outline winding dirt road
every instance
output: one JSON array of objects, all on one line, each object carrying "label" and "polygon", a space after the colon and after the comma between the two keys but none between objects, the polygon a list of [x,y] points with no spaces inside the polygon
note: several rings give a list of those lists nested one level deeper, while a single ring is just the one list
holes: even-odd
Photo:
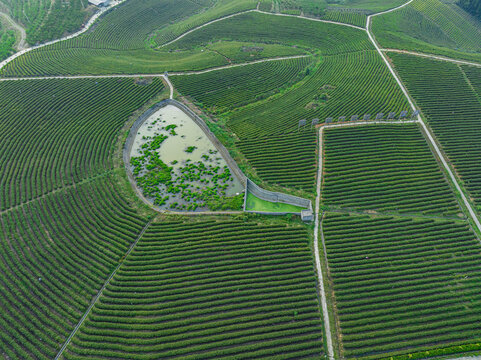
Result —
[{"label": "winding dirt road", "polygon": [[8,77],[0,78],[0,82],[9,81],[41,80],[56,79],[80,79],[113,78],[129,78],[152,77],[163,77],[171,89],[171,98],[173,98],[173,87],[171,83],[168,79],[168,76],[197,75],[237,67],[241,67],[260,63],[278,61],[295,59],[309,57],[313,55],[308,54],[306,55],[301,55],[281,57],[262,59],[245,63],[233,64],[196,71],[176,72],[169,72],[167,78],[165,74],[120,74],[98,75],[69,75],[47,76],[17,77]]},{"label": "winding dirt road", "polygon": [[[324,128],[373,124],[395,124],[397,121],[382,122],[378,121],[360,122],[345,124],[334,124],[320,127],[319,134],[319,162],[317,184],[317,192],[315,208],[314,249],[315,262],[318,275],[319,288],[327,346],[327,354],[329,359],[334,359],[334,353],[328,308],[319,252],[320,210],[320,202],[322,178],[322,137]],[[348,24],[293,15],[268,13],[256,9],[237,13],[213,20],[190,30],[162,46],[166,46],[175,42],[191,33],[216,22],[251,12],[256,12],[276,16],[294,17],[309,20],[350,27],[367,32],[369,38],[376,50],[383,60],[408,101],[412,110],[417,109],[407,90],[383,52],[403,50],[381,49],[370,29],[373,17],[393,12],[410,4],[414,0],[410,0],[401,6],[368,16],[365,28]],[[419,123],[423,128],[429,141],[461,196],[463,201],[479,231],[481,231],[481,225],[476,215],[460,186],[444,155],[439,148],[430,130],[419,115],[416,120],[402,121],[402,123],[412,122]],[[19,78],[0,78],[0,81],[39,79],[65,79],[88,78],[121,77],[163,77],[170,89],[170,98],[173,98],[173,87],[168,78],[163,74],[134,74],[130,75],[66,76]],[[0,69],[17,57],[33,49],[78,36],[88,30],[91,26],[106,9],[95,14],[90,20],[86,27],[78,32],[67,37],[21,51],[8,59],[0,63]],[[256,62],[230,65],[217,68],[208,69],[195,72],[175,73],[170,73],[169,76],[184,75],[193,75],[239,66],[245,66]],[[59,357],[76,331],[88,314],[104,288],[115,272],[115,270],[81,320],[57,356]],[[438,60],[446,60],[441,57],[431,56],[412,52],[412,55],[438,58]],[[262,62],[289,59],[287,58],[267,59],[256,61]],[[110,7],[120,4],[123,0],[114,4]],[[451,59],[455,62],[464,63],[464,62]],[[470,63],[470,65],[479,66],[479,64]]]},{"label": "winding dirt road", "polygon": [[[423,128],[430,143],[455,186],[457,191],[459,192],[468,211],[479,232],[481,232],[481,224],[477,216],[460,185],[458,180],[449,166],[446,156],[440,149],[434,139],[434,136],[431,130],[425,123],[420,114],[419,113],[417,120]],[[371,27],[372,17],[392,12],[402,8],[409,4],[414,0],[410,0],[404,4],[393,9],[368,16],[366,30],[371,41],[382,58],[404,94],[410,105],[412,110],[416,110],[416,107],[406,88],[395,71],[385,55],[381,50],[371,31]]]},{"label": "winding dirt road", "polygon": [[215,19],[203,24],[196,27],[182,34],[176,38],[160,46],[160,47],[164,47],[169,45],[194,32],[214,23],[245,14],[255,12],[268,15],[276,16],[291,17],[326,23],[349,27],[365,31],[366,29],[361,27],[345,23],[319,19],[298,15],[275,13],[267,12],[256,9],[251,10],[243,11],[226,16]]},{"label": "winding dirt road", "polygon": [[404,50],[394,49],[381,49],[382,52],[391,52],[411,55],[421,57],[428,58],[436,60],[450,62],[459,64],[464,65],[468,65],[477,67],[481,67],[481,63],[470,62],[468,61],[463,60],[459,60],[442,56],[435,55],[416,52]]},{"label": "winding dirt road", "polygon": [[78,31],[70,35],[44,43],[34,46],[26,48],[14,54],[8,58],[0,62],[0,70],[10,62],[22,55],[34,49],[37,49],[63,41],[74,38],[84,33],[90,29],[92,25],[96,22],[99,17],[112,8],[122,3],[127,0],[114,0],[108,7],[100,9],[99,11],[92,16],[84,27]]},{"label": "winding dirt road", "polygon": [[0,16],[4,18],[10,25],[10,27],[14,28],[14,30],[20,34],[20,39],[17,43],[16,45],[17,51],[21,51],[27,48],[26,37],[26,33],[25,29],[16,22],[6,13],[0,12]]}]

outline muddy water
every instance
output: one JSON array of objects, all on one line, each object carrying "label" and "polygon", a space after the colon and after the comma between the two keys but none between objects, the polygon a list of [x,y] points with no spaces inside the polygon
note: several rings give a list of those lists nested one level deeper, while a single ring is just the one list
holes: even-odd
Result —
[{"label": "muddy water", "polygon": [[[202,162],[206,165],[219,166],[222,170],[227,164],[215,147],[199,126],[187,115],[181,110],[175,106],[171,105],[167,105],[154,113],[141,125],[134,140],[130,155],[131,158],[141,155],[139,151],[142,145],[148,142],[155,136],[160,135],[164,135],[168,136],[157,151],[162,161],[169,166],[173,168],[173,177],[180,176],[180,169],[189,164],[198,162]],[[225,191],[227,196],[233,196],[241,192],[243,188],[241,184],[234,176],[232,180],[228,182],[228,186]],[[157,207],[161,209],[170,209],[170,205],[175,202],[182,204],[188,205],[188,202],[180,198],[179,194],[167,194],[167,191],[165,195],[169,195],[169,199],[166,204]],[[202,182],[191,183],[191,187],[200,187],[204,186]],[[196,147],[192,152],[187,152],[189,147]],[[170,125],[175,125],[176,127],[172,129],[165,129]],[[206,208],[197,208],[196,211],[207,210]],[[160,184],[160,188],[165,191]]]}]

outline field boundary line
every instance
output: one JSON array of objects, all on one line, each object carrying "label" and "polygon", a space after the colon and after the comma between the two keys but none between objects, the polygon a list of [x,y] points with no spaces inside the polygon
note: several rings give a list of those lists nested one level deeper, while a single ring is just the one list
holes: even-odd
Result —
[{"label": "field boundary line", "polygon": [[103,177],[113,172],[113,170],[109,170],[90,177],[85,178],[77,182],[72,183],[72,184],[60,187],[44,194],[31,199],[8,208],[0,211],[0,216],[8,212],[15,210],[49,196],[64,190],[68,190],[77,186],[81,186],[82,185]]},{"label": "field boundary line", "polygon": [[382,52],[391,52],[411,55],[420,57],[429,58],[436,60],[450,62],[459,64],[464,65],[468,65],[477,67],[481,67],[481,63],[470,62],[468,61],[455,59],[442,56],[440,56],[432,54],[428,54],[411,51],[397,49],[393,49],[389,48],[387,49],[381,49]]},{"label": "field boundary line", "polygon": [[330,327],[330,322],[327,303],[326,291],[324,285],[324,280],[321,266],[319,250],[319,223],[320,201],[320,195],[322,171],[323,166],[322,151],[323,146],[322,139],[323,127],[320,127],[319,132],[319,160],[317,180],[317,192],[315,206],[314,244],[313,245],[314,249],[315,261],[318,277],[318,281],[324,324],[325,335],[327,346],[327,355],[330,360],[334,360],[334,352]]},{"label": "field boundary line", "polygon": [[[479,232],[481,232],[481,224],[476,213],[473,209],[459,183],[457,178],[454,174],[449,165],[444,154],[438,146],[430,130],[422,118],[420,114],[418,114],[417,121],[422,127],[428,139],[454,184],[462,199],[467,209]],[[369,38],[375,47],[378,53],[382,58],[404,94],[410,105],[412,110],[415,111],[416,107],[406,88],[388,60],[386,56],[381,50],[370,29],[372,17],[388,13],[404,7],[411,3],[414,0],[410,0],[402,5],[389,10],[368,16],[366,30]]]},{"label": "field boundary line", "polygon": [[209,21],[190,30],[180,35],[174,39],[166,43],[159,46],[161,48],[170,45],[188,35],[200,29],[217,22],[248,13],[254,12],[269,15],[278,16],[291,17],[303,19],[313,21],[350,27],[356,29],[365,31],[366,29],[362,27],[350,24],[339,22],[327,20],[313,18],[299,15],[293,15],[289,14],[275,13],[263,11],[258,8],[254,9],[238,12]]},{"label": "field boundary line", "polygon": [[428,215],[423,215],[419,213],[398,213],[380,212],[376,210],[372,210],[375,212],[367,212],[370,210],[360,210],[338,207],[340,208],[332,208],[327,206],[325,212],[337,213],[358,215],[362,216],[363,215],[373,216],[394,217],[416,219],[441,220],[452,221],[456,221],[465,223],[468,219],[466,217],[464,218],[444,216]]},{"label": "field boundary line", "polygon": [[[57,354],[54,359],[58,360],[64,351],[71,341],[71,340],[85,320],[96,303],[109,283],[123,263],[124,262],[120,262],[110,275],[96,295],[82,317],[69,336]],[[147,223],[143,228],[134,242],[133,242],[124,256],[124,260],[130,253],[137,244],[155,218],[155,217],[150,220]]]},{"label": "field boundary line", "polygon": [[172,76],[196,75],[233,68],[247,66],[261,63],[287,60],[303,58],[314,56],[313,54],[307,54],[303,55],[280,57],[261,59],[249,62],[225,65],[204,70],[179,72],[169,72],[162,74],[155,73],[149,74],[116,74],[94,75],[63,75],[43,76],[21,77],[6,77],[0,78],[0,82],[5,81],[39,80],[66,79],[90,79],[113,78],[122,78],[159,77],[164,78],[171,89],[170,99],[173,99],[173,86],[167,77]]},{"label": "field boundary line", "polygon": [[112,4],[105,8],[103,8],[98,11],[90,18],[85,26],[76,32],[61,38],[56,39],[37,45],[27,48],[17,52],[6,59],[0,62],[0,70],[6,66],[9,63],[18,57],[32,50],[37,49],[60,42],[74,38],[84,33],[89,30],[94,23],[99,19],[99,17],[111,9],[128,0],[121,0],[119,1],[113,1]]},{"label": "field boundary line", "polygon": [[6,21],[7,22],[17,31],[20,33],[20,39],[16,45],[15,48],[16,46],[17,51],[25,50],[26,46],[26,31],[24,27],[23,27],[17,22],[7,13],[5,13],[0,11],[0,17],[4,17]]}]

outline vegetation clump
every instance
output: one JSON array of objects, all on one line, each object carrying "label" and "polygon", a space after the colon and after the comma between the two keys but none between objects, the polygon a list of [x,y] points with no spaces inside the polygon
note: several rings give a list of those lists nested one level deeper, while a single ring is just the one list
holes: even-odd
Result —
[{"label": "vegetation clump", "polygon": [[[243,195],[229,196],[228,191],[232,187],[234,180],[228,166],[221,164],[222,157],[215,157],[216,150],[210,149],[200,156],[199,160],[184,159],[172,160],[168,166],[161,158],[160,150],[170,136],[177,136],[175,129],[179,126],[173,123],[166,126],[160,126],[153,136],[142,136],[143,144],[138,148],[139,155],[131,157],[130,163],[132,173],[138,186],[146,197],[152,201],[154,205],[167,208],[172,210],[195,211],[200,208],[215,210],[241,209],[243,204]],[[199,147],[192,145],[183,150],[186,153],[192,154]],[[146,127],[149,131],[153,130],[154,126],[159,121],[155,120]]]},{"label": "vegetation clump", "polygon": [[16,39],[15,38],[15,33],[11,30],[5,30],[2,28],[2,24],[0,22],[0,61],[6,58],[14,53],[15,51],[14,47]]}]

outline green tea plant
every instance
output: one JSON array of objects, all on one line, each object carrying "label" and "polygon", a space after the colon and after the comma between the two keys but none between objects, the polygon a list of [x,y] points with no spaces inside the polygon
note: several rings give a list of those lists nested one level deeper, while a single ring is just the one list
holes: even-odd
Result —
[{"label": "green tea plant", "polygon": [[2,167],[0,178],[0,210],[4,210],[37,198],[62,187],[74,184],[113,169],[112,156],[119,131],[131,114],[164,88],[161,79],[155,79],[150,85],[136,85],[134,79],[54,79],[52,80],[10,81],[0,83],[0,102],[2,109],[0,116],[0,156]]},{"label": "green tea plant", "polygon": [[479,323],[481,319],[481,296],[477,287],[481,279],[479,264],[481,257],[480,244],[466,222],[423,220],[415,220],[407,218],[358,216],[343,214],[326,213],[323,226],[327,255],[336,301],[337,315],[339,319],[343,356],[347,358],[376,359],[405,354],[404,359],[411,358],[408,354],[417,352],[429,356],[431,350],[452,346],[454,351],[463,352],[466,347],[454,345],[476,344],[481,334]]},{"label": "green tea plant", "polygon": [[255,220],[238,221],[230,219],[187,222],[166,220],[152,224],[129,256],[124,259],[120,268],[64,354],[66,359],[79,359],[87,356],[126,359],[142,359],[146,358],[167,359],[172,357],[214,359],[225,357],[234,357],[239,359],[284,357],[301,358],[318,358],[323,355],[322,330],[312,255],[308,245],[306,228],[299,226],[287,226],[283,224],[260,224]]},{"label": "green tea plant", "polygon": [[391,211],[405,213],[435,214],[456,216],[461,212],[454,195],[417,124],[404,124],[402,125],[378,125],[330,129],[324,130],[324,171],[323,186],[321,191],[323,203],[337,207],[366,210]]},{"label": "green tea plant", "polygon": [[481,101],[480,70],[476,68],[465,67],[450,63],[437,61],[400,54],[389,54],[393,61],[399,74],[425,116],[436,137],[471,197],[478,207],[481,202],[481,166],[478,160],[481,155],[480,137],[481,133],[481,125],[479,121],[479,115],[481,111]]}]

